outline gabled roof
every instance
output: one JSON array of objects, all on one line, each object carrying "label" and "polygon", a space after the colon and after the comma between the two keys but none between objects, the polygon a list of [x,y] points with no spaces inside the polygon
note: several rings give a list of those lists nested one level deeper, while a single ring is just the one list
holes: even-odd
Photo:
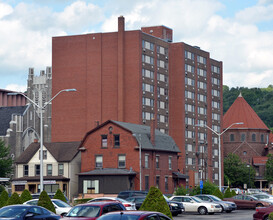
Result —
[{"label": "gabled roof", "polygon": [[[55,143],[44,143],[45,147],[58,162],[70,162],[77,154],[79,152],[78,149],[80,142],[57,142]],[[40,148],[40,143],[31,143],[27,149],[16,159],[15,163],[20,164],[25,164],[29,162],[35,154]]]},{"label": "gabled roof", "polygon": [[92,133],[109,123],[113,123],[122,128],[125,129],[133,134],[135,134],[135,137],[143,150],[153,150],[162,151],[177,152],[177,153],[181,152],[176,144],[172,138],[172,137],[159,131],[159,130],[155,129],[155,145],[153,146],[150,139],[150,127],[148,126],[136,124],[117,121],[111,120],[109,120],[88,132],[83,139],[83,140],[80,146],[80,148],[83,144],[88,135]]},{"label": "gabled roof", "polygon": [[19,115],[23,115],[24,112],[28,106],[16,106],[12,107],[0,107],[0,136],[5,136],[8,128],[10,128],[10,122],[12,119],[12,115],[14,114]]},{"label": "gabled roof", "polygon": [[268,157],[264,156],[260,157],[253,157],[253,165],[259,166],[257,165],[265,165],[268,159]]},{"label": "gabled roof", "polygon": [[241,94],[240,94],[225,114],[223,120],[223,129],[227,128],[233,123],[242,122],[245,124],[237,125],[233,125],[232,128],[236,128],[255,129],[260,129],[269,130],[268,128],[251,107],[242,96]]}]

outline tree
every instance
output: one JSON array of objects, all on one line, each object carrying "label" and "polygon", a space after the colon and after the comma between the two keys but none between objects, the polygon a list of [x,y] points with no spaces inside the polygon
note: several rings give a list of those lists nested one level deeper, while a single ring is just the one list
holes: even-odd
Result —
[{"label": "tree", "polygon": [[22,204],[21,200],[17,192],[14,192],[8,200],[6,205],[9,205]]},{"label": "tree", "polygon": [[184,195],[188,194],[188,190],[185,188],[183,184],[181,184],[180,187],[177,187],[174,192],[174,195]]},{"label": "tree", "polygon": [[55,207],[54,206],[51,200],[46,191],[42,191],[39,197],[38,204],[38,206],[41,206],[55,213],[56,213]]},{"label": "tree", "polygon": [[233,196],[232,192],[231,192],[229,187],[228,187],[225,192],[224,194],[224,198],[231,198]]},{"label": "tree", "polygon": [[269,154],[267,155],[268,159],[266,163],[265,172],[265,178],[268,182],[272,182],[273,180],[273,155],[271,154]]},{"label": "tree", "polygon": [[146,197],[139,210],[146,211],[155,211],[160,212],[166,215],[171,218],[172,218],[172,215],[169,207],[162,193],[159,189],[155,187],[151,187],[147,196]]},{"label": "tree", "polygon": [[6,205],[9,198],[8,193],[5,189],[4,192],[3,190],[0,196],[0,208]]},{"label": "tree", "polygon": [[20,197],[22,202],[23,203],[32,199],[32,197],[30,193],[26,188],[22,193]]},{"label": "tree", "polygon": [[61,191],[62,190],[58,189],[55,194],[53,198],[55,199],[59,199],[67,203],[67,201],[64,195]]},{"label": "tree", "polygon": [[250,187],[254,185],[255,169],[251,166],[248,167],[246,163],[242,162],[239,156],[235,154],[230,153],[224,160],[224,165],[225,185],[228,185],[227,181],[228,179],[230,185],[234,187],[240,187],[242,188],[244,184],[246,184]]},{"label": "tree", "polygon": [[13,162],[10,156],[10,151],[9,147],[6,147],[4,141],[0,139],[0,168],[1,166],[0,173],[0,177],[9,177],[9,173],[10,175],[12,172],[12,162]]},{"label": "tree", "polygon": [[218,187],[212,194],[213,195],[221,199],[225,198],[224,197],[223,194],[219,189]]}]

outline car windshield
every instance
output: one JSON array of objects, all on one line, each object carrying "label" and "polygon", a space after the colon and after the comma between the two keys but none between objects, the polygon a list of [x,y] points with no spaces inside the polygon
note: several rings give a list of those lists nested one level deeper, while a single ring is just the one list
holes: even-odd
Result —
[{"label": "car windshield", "polygon": [[23,216],[23,214],[27,209],[27,207],[23,207],[7,206],[9,207],[4,207],[0,209],[0,217],[3,218],[18,218]]},{"label": "car windshield", "polygon": [[98,217],[100,212],[100,207],[98,206],[76,206],[72,208],[66,216],[69,217]]},{"label": "car windshield", "polygon": [[199,203],[205,202],[204,201],[197,197],[193,196],[191,198],[195,201]]},{"label": "car windshield", "polygon": [[63,208],[67,207],[71,207],[71,206],[61,200],[52,200],[53,203],[57,206]]},{"label": "car windshield", "polygon": [[99,219],[100,220],[117,220],[115,219],[124,220],[135,220],[139,219],[139,215],[135,215],[129,214],[131,215],[124,214],[120,215],[119,213],[116,214],[112,213],[110,214],[101,216]]},{"label": "car windshield", "polygon": [[221,199],[215,196],[211,195],[210,198],[215,201],[223,201]]}]

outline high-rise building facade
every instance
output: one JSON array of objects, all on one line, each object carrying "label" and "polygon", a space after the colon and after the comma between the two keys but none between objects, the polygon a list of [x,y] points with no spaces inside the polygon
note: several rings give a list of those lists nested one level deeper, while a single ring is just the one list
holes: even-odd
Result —
[{"label": "high-rise building facade", "polygon": [[218,143],[210,130],[204,127],[197,127],[196,124],[206,125],[220,132],[222,124],[222,62],[211,59],[209,53],[204,51],[197,47],[191,46],[184,43],[172,43],[172,30],[164,26],[146,27],[139,30],[125,31],[124,19],[121,15],[118,19],[118,32],[106,33],[98,33],[74,36],[54,37],[52,44],[52,70],[53,74],[52,87],[53,95],[62,89],[71,88],[76,88],[78,92],[55,100],[52,106],[52,142],[67,141],[80,141],[86,133],[100,123],[110,120],[114,120],[138,124],[150,125],[151,119],[155,118],[157,129],[172,136],[182,152],[179,158],[179,170],[191,177],[188,183],[189,186],[194,186],[200,180],[209,179],[217,184],[218,180],[217,160],[219,152],[217,150]]}]

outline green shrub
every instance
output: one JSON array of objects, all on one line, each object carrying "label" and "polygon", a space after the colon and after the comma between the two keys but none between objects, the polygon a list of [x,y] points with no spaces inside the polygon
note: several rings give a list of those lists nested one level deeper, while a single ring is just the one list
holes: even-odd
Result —
[{"label": "green shrub", "polygon": [[273,220],[273,212],[271,212],[268,217],[268,220]]},{"label": "green shrub", "polygon": [[218,187],[213,193],[212,195],[214,195],[219,198],[222,199],[224,198],[223,194],[219,189]]},{"label": "green shrub", "polygon": [[232,192],[231,192],[229,187],[228,187],[225,192],[224,194],[224,198],[229,198],[233,197],[233,196]]},{"label": "green shrub", "polygon": [[180,186],[175,189],[174,194],[175,195],[184,195],[188,194],[188,190],[185,188],[183,184],[180,185]]},{"label": "green shrub", "polygon": [[20,197],[22,203],[23,203],[32,199],[32,197],[30,193],[26,188],[22,193]]},{"label": "green shrub", "polygon": [[3,190],[0,196],[0,208],[6,205],[9,198],[8,193],[5,189],[4,192]]},{"label": "green shrub", "polygon": [[5,192],[5,187],[2,185],[0,185],[0,195],[4,190]]},{"label": "green shrub", "polygon": [[51,200],[46,191],[42,191],[42,192],[39,197],[38,204],[38,206],[41,206],[55,213],[56,213],[55,207],[54,206]]},{"label": "green shrub", "polygon": [[21,200],[17,192],[14,192],[8,200],[6,205],[9,205],[22,204]]},{"label": "green shrub", "polygon": [[67,203],[67,201],[64,195],[61,191],[62,190],[58,189],[53,198],[56,199],[62,200],[63,201]]},{"label": "green shrub", "polygon": [[86,198],[84,199],[75,199],[73,203],[73,206],[80,204],[86,203],[93,198]]},{"label": "green shrub", "polygon": [[231,191],[232,197],[237,195],[235,191],[233,190]]},{"label": "green shrub", "polygon": [[172,215],[169,207],[162,193],[159,189],[155,187],[151,187],[146,197],[139,210],[146,211],[155,211],[160,212],[168,216],[168,217],[172,218]]}]

